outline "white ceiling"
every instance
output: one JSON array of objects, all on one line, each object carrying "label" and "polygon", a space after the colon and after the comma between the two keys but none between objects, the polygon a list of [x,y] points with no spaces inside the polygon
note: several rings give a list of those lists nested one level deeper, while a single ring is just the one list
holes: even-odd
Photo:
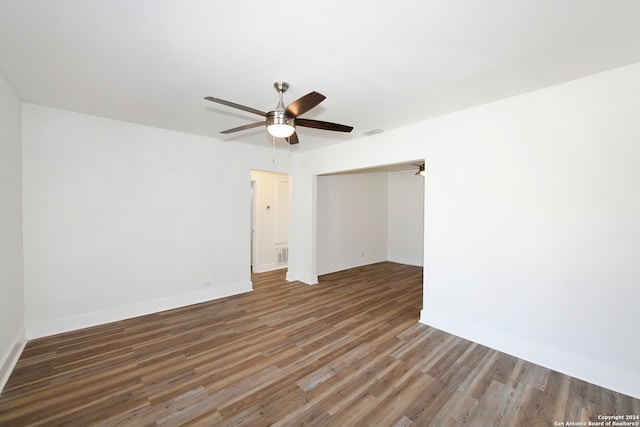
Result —
[{"label": "white ceiling", "polygon": [[328,96],[325,102],[302,116],[355,126],[351,134],[298,128],[301,143],[295,150],[308,150],[365,136],[361,133],[376,128],[389,130],[424,119],[640,61],[640,0],[397,0],[393,1],[329,0],[315,2],[231,0],[0,0],[0,72],[23,101],[173,130],[266,146],[272,143],[262,127],[231,135],[221,135],[219,131],[261,120],[259,116],[202,100],[206,96],[218,97],[265,111],[273,110],[278,100],[272,82],[283,79],[292,85],[285,95],[286,104],[313,90]]}]

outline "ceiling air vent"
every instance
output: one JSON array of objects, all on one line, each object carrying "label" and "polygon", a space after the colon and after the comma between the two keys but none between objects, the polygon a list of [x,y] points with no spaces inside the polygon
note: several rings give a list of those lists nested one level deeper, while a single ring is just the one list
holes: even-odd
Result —
[{"label": "ceiling air vent", "polygon": [[385,131],[382,129],[377,128],[375,129],[374,129],[363,132],[363,135],[367,136],[371,136],[377,134],[382,133]]}]

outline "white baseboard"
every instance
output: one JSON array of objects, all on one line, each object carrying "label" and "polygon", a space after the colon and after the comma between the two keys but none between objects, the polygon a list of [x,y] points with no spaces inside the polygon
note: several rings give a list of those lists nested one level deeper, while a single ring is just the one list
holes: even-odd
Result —
[{"label": "white baseboard", "polygon": [[300,281],[310,285],[319,284],[318,276],[321,275],[349,269],[371,264],[387,261],[387,256],[383,257],[376,257],[360,258],[353,260],[345,261],[318,268],[317,274],[310,274],[288,270],[286,277],[286,281]]},{"label": "white baseboard", "polygon": [[295,281],[297,281],[299,276],[294,272],[290,270],[288,270],[286,274],[286,275],[285,279],[290,282]]},{"label": "white baseboard", "polygon": [[385,256],[383,257],[364,257],[351,260],[343,261],[318,268],[317,275],[322,275],[358,267],[375,263],[387,261],[389,259]]},{"label": "white baseboard", "polygon": [[475,324],[467,323],[441,313],[425,313],[423,309],[419,322],[502,352],[573,377],[635,398],[640,399],[640,375],[624,371],[612,366],[607,365],[575,355],[564,353],[557,350],[526,341],[514,336],[509,336],[497,331],[484,328]]},{"label": "white baseboard", "polygon": [[389,257],[388,261],[401,264],[415,266],[423,267],[423,258],[414,258],[398,256],[389,256]]},{"label": "white baseboard", "polygon": [[288,271],[286,275],[286,280],[290,282],[299,281],[309,285],[313,285],[318,284],[318,275],[303,274],[291,271]]},{"label": "white baseboard", "polygon": [[26,329],[24,327],[17,335],[8,349],[0,360],[0,391],[1,393],[10,376],[22,353],[27,342],[26,335]]},{"label": "white baseboard", "polygon": [[318,280],[318,276],[316,275],[303,275],[300,280],[301,281],[306,284],[310,285],[314,285],[319,283]]},{"label": "white baseboard", "polygon": [[287,268],[287,263],[283,264],[269,263],[271,264],[254,265],[252,268],[253,272],[258,273],[266,272],[271,271]]},{"label": "white baseboard", "polygon": [[87,313],[75,316],[28,324],[26,335],[28,339],[38,338],[76,330],[162,311],[186,306],[247,292],[252,291],[252,283],[249,281],[175,296],[99,311]]}]

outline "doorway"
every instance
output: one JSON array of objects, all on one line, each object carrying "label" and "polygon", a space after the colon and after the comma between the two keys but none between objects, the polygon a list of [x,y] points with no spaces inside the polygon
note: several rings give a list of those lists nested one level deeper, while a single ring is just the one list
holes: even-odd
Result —
[{"label": "doorway", "polygon": [[397,164],[353,171],[348,171],[318,176],[316,198],[316,274],[321,275],[383,261],[419,266],[424,265],[424,177],[419,174],[419,165],[425,162],[421,160],[407,164]]},{"label": "doorway", "polygon": [[250,228],[251,248],[251,270],[256,273],[280,269],[288,267],[288,257],[290,214],[290,190],[289,186],[290,178],[288,174],[272,172],[251,170],[251,224]]},{"label": "doorway", "polygon": [[254,260],[254,253],[255,229],[255,186],[256,182],[252,178],[250,185],[250,264],[251,272],[253,272]]}]

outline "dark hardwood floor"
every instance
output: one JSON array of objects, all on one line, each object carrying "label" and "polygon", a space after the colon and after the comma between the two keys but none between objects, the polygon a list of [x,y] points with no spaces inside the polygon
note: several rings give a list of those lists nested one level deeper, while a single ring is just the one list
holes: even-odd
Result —
[{"label": "dark hardwood floor", "polygon": [[323,276],[319,285],[312,286],[284,281],[284,270],[254,275],[254,292],[205,303],[36,340],[29,342],[0,398],[0,426],[43,425],[100,426],[218,426],[299,426],[553,426],[555,422],[598,421],[597,415],[640,415],[640,401],[584,382],[417,323],[422,302],[422,268],[385,262]]}]

